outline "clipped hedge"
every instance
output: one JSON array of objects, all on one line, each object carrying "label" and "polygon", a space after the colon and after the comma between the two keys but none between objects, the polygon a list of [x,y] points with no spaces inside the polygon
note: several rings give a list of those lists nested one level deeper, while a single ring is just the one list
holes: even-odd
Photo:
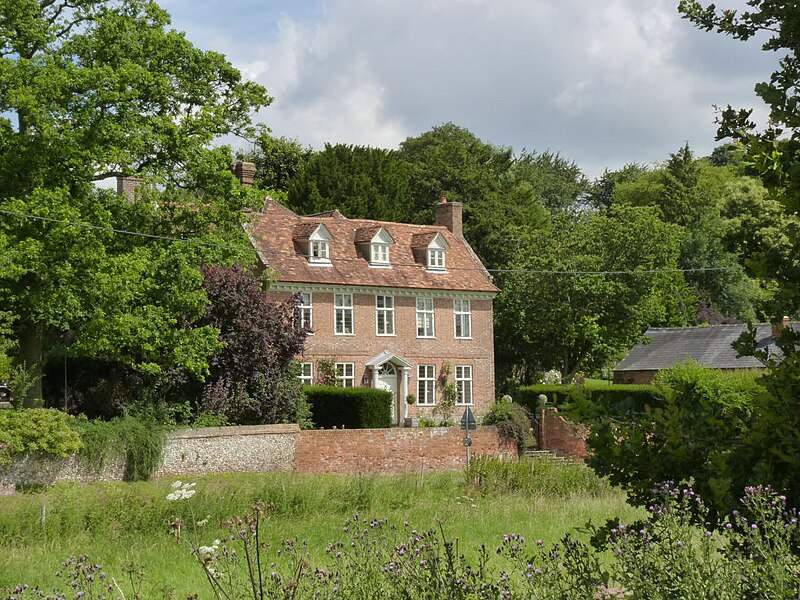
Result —
[{"label": "clipped hedge", "polygon": [[391,413],[392,395],[389,391],[362,387],[349,388],[330,386],[305,386],[304,391],[311,409],[312,419],[315,425],[320,428],[344,427],[350,429],[377,428],[387,428],[391,426]]},{"label": "clipped hedge", "polygon": [[537,407],[539,394],[545,394],[548,399],[548,406],[562,406],[570,404],[578,400],[586,400],[607,414],[621,415],[633,412],[641,412],[646,405],[654,406],[661,405],[663,397],[659,387],[655,385],[628,385],[618,384],[600,387],[587,387],[579,385],[542,385],[521,386],[514,399],[514,401],[524,405],[531,411],[535,411]]}]

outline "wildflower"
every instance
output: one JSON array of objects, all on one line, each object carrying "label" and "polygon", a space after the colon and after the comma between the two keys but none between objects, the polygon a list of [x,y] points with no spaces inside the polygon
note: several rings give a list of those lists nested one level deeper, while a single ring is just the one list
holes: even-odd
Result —
[{"label": "wildflower", "polygon": [[173,491],[166,496],[167,501],[174,501],[191,498],[196,492],[193,488],[195,487],[196,483],[183,483],[180,481],[175,481],[171,487]]}]

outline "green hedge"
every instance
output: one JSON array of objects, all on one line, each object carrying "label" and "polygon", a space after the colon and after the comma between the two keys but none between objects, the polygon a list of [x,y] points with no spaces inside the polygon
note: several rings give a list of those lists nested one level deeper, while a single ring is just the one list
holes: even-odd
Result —
[{"label": "green hedge", "polygon": [[320,428],[344,427],[349,429],[372,428],[383,428],[390,427],[392,423],[391,414],[392,395],[389,391],[370,388],[349,388],[329,386],[305,386],[304,391],[311,409],[312,419],[315,425]]},{"label": "green hedge", "polygon": [[83,444],[80,435],[74,428],[75,421],[73,417],[55,409],[31,409],[9,410],[0,410],[0,469],[10,466],[14,456],[34,452],[40,452],[60,457],[65,457],[81,448]]},{"label": "green hedge", "polygon": [[548,406],[563,406],[584,399],[608,414],[618,415],[642,411],[645,405],[656,406],[662,403],[662,395],[658,386],[652,385],[612,385],[594,388],[577,385],[533,385],[520,388],[515,396],[514,401],[524,405],[531,411],[535,411],[538,403],[538,396],[543,393],[548,397]]}]

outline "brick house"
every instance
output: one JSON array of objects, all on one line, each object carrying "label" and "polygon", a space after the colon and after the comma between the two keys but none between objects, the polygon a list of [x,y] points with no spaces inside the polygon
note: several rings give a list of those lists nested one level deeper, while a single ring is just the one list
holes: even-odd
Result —
[{"label": "brick house", "polygon": [[[455,407],[446,412],[459,417],[467,405],[478,415],[484,414],[494,400],[493,312],[492,302],[499,289],[462,235],[462,205],[443,198],[437,206],[436,225],[419,225],[346,218],[337,211],[301,217],[269,198],[261,212],[253,214],[246,230],[264,268],[275,276],[268,290],[281,300],[293,293],[302,293],[301,318],[310,331],[304,356],[299,357],[304,383],[317,382],[328,365],[341,385],[374,387],[389,390],[393,395],[392,422],[402,424],[406,418],[442,414],[445,382],[456,385]],[[409,406],[405,399],[413,394],[417,401]]]}]

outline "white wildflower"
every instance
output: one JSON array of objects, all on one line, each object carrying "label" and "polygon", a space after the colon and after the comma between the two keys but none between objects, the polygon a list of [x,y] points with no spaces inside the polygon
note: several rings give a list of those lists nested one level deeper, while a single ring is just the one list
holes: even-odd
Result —
[{"label": "white wildflower", "polygon": [[193,489],[196,484],[194,483],[183,483],[179,481],[175,481],[170,488],[174,490],[165,497],[169,501],[174,501],[191,498],[197,491]]}]

